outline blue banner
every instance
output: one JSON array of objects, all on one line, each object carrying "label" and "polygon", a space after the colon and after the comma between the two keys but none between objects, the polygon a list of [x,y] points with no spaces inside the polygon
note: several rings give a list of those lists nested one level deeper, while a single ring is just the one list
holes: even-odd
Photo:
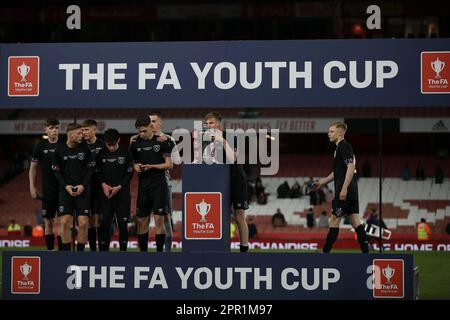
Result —
[{"label": "blue banner", "polygon": [[354,40],[247,41],[119,43],[72,43],[0,44],[0,108],[143,108],[274,107],[386,107],[449,106],[450,102],[450,39],[362,39]]},{"label": "blue banner", "polygon": [[148,299],[165,300],[169,299],[186,300],[292,300],[305,299],[309,300],[352,299],[368,300],[377,299],[413,299],[413,255],[397,254],[357,254],[239,253],[130,253],[87,252],[83,253],[69,252],[16,252],[4,251],[3,256],[3,297],[7,299]]}]

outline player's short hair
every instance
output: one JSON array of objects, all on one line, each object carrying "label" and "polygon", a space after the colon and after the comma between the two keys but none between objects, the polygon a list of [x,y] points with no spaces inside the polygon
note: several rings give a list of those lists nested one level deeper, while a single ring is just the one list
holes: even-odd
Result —
[{"label": "player's short hair", "polygon": [[137,118],[135,122],[135,127],[137,128],[141,127],[145,127],[149,125],[150,125],[151,121],[150,122],[150,117],[147,115],[142,115]]},{"label": "player's short hair", "polygon": [[337,128],[342,129],[345,133],[347,129],[347,125],[343,122],[341,122],[337,121],[339,122],[335,122],[329,125],[331,126],[329,127],[334,126]]},{"label": "player's short hair", "polygon": [[60,124],[59,120],[57,119],[53,119],[53,118],[51,119],[46,119],[45,122],[45,127],[55,126]]},{"label": "player's short hair", "polygon": [[82,128],[82,126],[78,123],[71,123],[67,125],[66,133],[67,132],[68,134],[68,132]]},{"label": "player's short hair", "polygon": [[220,113],[216,112],[211,112],[207,114],[206,114],[204,118],[205,121],[209,119],[213,119],[211,118],[217,119],[220,123],[222,120],[222,115]]},{"label": "player's short hair", "polygon": [[120,135],[117,129],[108,129],[104,132],[103,139],[105,142],[106,143],[112,145],[110,144],[115,144],[119,141]]},{"label": "player's short hair", "polygon": [[160,118],[162,120],[163,118],[160,112],[159,111],[156,111],[149,113],[149,117],[152,116],[156,116]]},{"label": "player's short hair", "polygon": [[86,127],[94,126],[97,127],[97,121],[96,121],[92,119],[86,119],[88,120],[84,120],[81,124],[81,125],[83,128]]}]

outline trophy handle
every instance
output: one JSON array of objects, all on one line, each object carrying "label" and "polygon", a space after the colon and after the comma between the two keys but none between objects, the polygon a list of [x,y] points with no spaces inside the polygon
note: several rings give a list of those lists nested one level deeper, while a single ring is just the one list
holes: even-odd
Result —
[{"label": "trophy handle", "polygon": [[211,208],[211,204],[207,204],[208,209],[207,210],[206,214],[208,214]]},{"label": "trophy handle", "polygon": [[197,213],[200,214],[199,204],[197,204],[195,205]]}]

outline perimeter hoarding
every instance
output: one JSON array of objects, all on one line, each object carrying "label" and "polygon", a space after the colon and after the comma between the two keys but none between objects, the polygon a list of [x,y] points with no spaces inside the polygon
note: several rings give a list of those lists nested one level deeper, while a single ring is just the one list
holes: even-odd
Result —
[{"label": "perimeter hoarding", "polygon": [[241,300],[293,300],[304,299],[308,300],[355,299],[360,300],[383,299],[413,299],[413,255],[397,254],[345,254],[287,253],[283,254],[269,253],[164,253],[127,253],[87,252],[83,253],[69,252],[18,252],[8,251],[3,253],[3,297],[7,299],[147,299],[218,300],[222,299]]}]

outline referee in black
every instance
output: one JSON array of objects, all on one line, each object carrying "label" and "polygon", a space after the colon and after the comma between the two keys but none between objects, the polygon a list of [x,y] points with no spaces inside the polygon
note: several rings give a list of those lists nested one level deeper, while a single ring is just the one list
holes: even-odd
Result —
[{"label": "referee in black", "polygon": [[[44,219],[45,233],[45,239],[47,250],[53,250],[55,237],[53,229],[54,229],[55,217],[57,217],[58,203],[58,183],[52,171],[52,160],[54,152],[60,142],[59,137],[60,124],[58,119],[47,119],[44,125],[47,138],[41,140],[35,145],[32,156],[29,172],[30,193],[32,198],[42,200],[42,215]],[[37,170],[39,164],[41,167],[41,176],[42,194],[39,194],[36,184]],[[58,243],[58,247],[61,251],[61,238],[59,234],[57,237]]]},{"label": "referee in black", "polygon": [[140,136],[135,143],[130,144],[130,149],[134,162],[134,169],[139,175],[137,204],[138,230],[138,240],[140,251],[148,251],[149,227],[149,217],[152,212],[155,220],[155,235],[157,251],[162,252],[164,247],[165,237],[164,216],[169,213],[168,202],[168,185],[164,170],[170,170],[173,166],[171,158],[171,147],[170,140],[158,141],[158,136],[153,134],[154,128],[148,115],[143,115],[136,120],[135,126],[138,130]]},{"label": "referee in black", "polygon": [[72,123],[67,126],[67,140],[65,144],[60,144],[56,149],[54,153],[52,169],[59,184],[59,202],[58,215],[60,215],[62,244],[63,250],[70,251],[71,245],[71,236],[72,216],[76,210],[79,230],[78,235],[77,251],[84,251],[85,245],[87,241],[87,231],[90,212],[90,184],[94,169],[95,162],[91,157],[91,153],[88,147],[82,141],[82,134],[81,125],[77,123]]},{"label": "referee in black", "polygon": [[333,172],[327,177],[314,182],[313,187],[313,191],[318,189],[334,180],[335,197],[333,201],[333,206],[332,214],[329,220],[329,231],[323,249],[324,254],[330,252],[332,247],[338,236],[341,218],[346,215],[349,219],[357,235],[358,242],[363,253],[368,253],[369,249],[367,236],[359,216],[359,211],[358,192],[356,172],[356,159],[351,146],[344,138],[347,128],[346,124],[342,122],[335,122],[330,125],[328,135],[330,142],[336,143],[336,149],[334,153]]},{"label": "referee in black", "polygon": [[120,251],[126,251],[128,242],[128,231],[127,226],[130,213],[130,181],[133,175],[133,167],[132,158],[129,150],[119,145],[120,139],[119,132],[115,129],[109,129],[104,132],[105,147],[100,151],[96,159],[96,177],[102,188],[101,207],[100,212],[102,216],[99,247],[100,251],[109,251],[110,237],[110,231],[114,216],[116,216],[119,232],[119,237]]}]

